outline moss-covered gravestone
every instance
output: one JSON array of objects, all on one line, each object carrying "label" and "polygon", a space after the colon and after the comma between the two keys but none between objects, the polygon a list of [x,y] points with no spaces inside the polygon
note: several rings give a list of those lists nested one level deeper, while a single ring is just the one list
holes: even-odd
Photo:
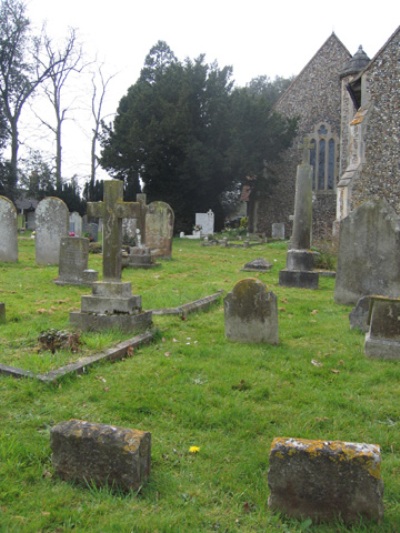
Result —
[{"label": "moss-covered gravestone", "polygon": [[226,336],[229,340],[246,343],[259,343],[278,344],[279,340],[278,331],[278,321],[277,298],[273,292],[268,291],[265,285],[260,280],[253,278],[250,278],[239,281],[234,287],[232,292],[228,293],[224,300],[225,328]]}]

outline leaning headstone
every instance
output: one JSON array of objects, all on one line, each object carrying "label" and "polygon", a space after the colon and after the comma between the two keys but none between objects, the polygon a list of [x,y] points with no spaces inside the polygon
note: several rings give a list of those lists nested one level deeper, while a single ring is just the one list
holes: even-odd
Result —
[{"label": "leaning headstone", "polygon": [[144,330],[150,327],[152,323],[152,311],[142,312],[141,303],[141,297],[132,295],[131,282],[121,282],[122,256],[122,218],[136,218],[140,216],[141,204],[137,202],[123,202],[123,183],[119,180],[104,180],[104,201],[95,203],[88,202],[87,208],[89,216],[103,219],[103,281],[92,283],[92,294],[81,296],[81,312],[71,312],[70,317],[71,323],[83,330],[99,331],[103,329],[118,328],[124,331],[133,331]]},{"label": "leaning headstone", "polygon": [[172,242],[174,226],[174,213],[172,209],[167,203],[159,201],[150,203],[147,207],[145,229],[145,245],[151,249],[151,253],[155,257],[170,259],[172,254]]},{"label": "leaning headstone", "polygon": [[5,323],[6,321],[6,311],[5,304],[4,302],[0,302],[0,323]]},{"label": "leaning headstone", "polygon": [[314,253],[310,250],[311,242],[312,216],[312,176],[313,168],[309,163],[310,141],[305,139],[303,147],[303,162],[297,167],[294,216],[290,248],[287,255],[286,269],[279,272],[279,284],[283,286],[302,288],[317,289],[319,280],[318,272],[313,271],[314,263]]},{"label": "leaning headstone", "polygon": [[82,235],[82,218],[80,214],[75,211],[70,214],[70,232],[75,234],[74,235],[77,237],[81,237]]},{"label": "leaning headstone", "polygon": [[384,511],[383,504],[383,482],[381,478],[381,462],[380,447],[372,444],[285,438],[275,438],[272,443],[270,453],[268,479],[270,494],[268,504],[271,509],[290,517],[302,520],[309,518],[316,523],[341,520],[347,524],[359,523],[360,518],[377,522],[382,520]]},{"label": "leaning headstone", "polygon": [[210,210],[206,213],[195,213],[195,226],[201,228],[201,235],[214,235],[214,214],[212,210]]},{"label": "leaning headstone", "polygon": [[356,304],[360,297],[375,294],[396,298],[400,297],[400,220],[396,213],[385,200],[371,200],[363,204],[341,221],[340,225],[338,259],[334,296],[335,302],[341,304]]},{"label": "leaning headstone", "polygon": [[59,260],[60,246],[61,238],[68,236],[69,230],[69,213],[67,205],[61,199],[54,197],[47,197],[40,201],[36,209],[35,216],[36,236],[35,234],[36,257],[36,263],[43,265],[59,265]]},{"label": "leaning headstone", "polygon": [[273,223],[272,226],[272,239],[277,240],[284,240],[285,238],[285,224],[283,223]]},{"label": "leaning headstone", "polygon": [[368,357],[380,359],[387,359],[400,360],[400,299],[393,299],[377,296],[370,296],[371,301],[369,321],[369,330],[365,337],[364,351]]},{"label": "leaning headstone", "polygon": [[18,251],[17,236],[18,230],[17,211],[13,203],[7,198],[3,196],[0,196],[0,262],[16,262],[18,259]]},{"label": "leaning headstone", "polygon": [[52,454],[52,463],[56,473],[63,480],[86,485],[93,484],[97,487],[107,486],[113,489],[124,491],[137,491],[148,481],[151,465],[151,433],[143,431],[77,420],[70,420],[56,425],[51,429],[50,438]]},{"label": "leaning headstone", "polygon": [[350,329],[357,329],[365,333],[369,330],[369,317],[371,300],[371,296],[362,296],[358,301],[356,305],[349,314]]},{"label": "leaning headstone", "polygon": [[273,292],[268,291],[265,285],[257,279],[252,278],[239,281],[230,293],[228,293],[224,300],[225,333],[227,338],[232,341],[247,343],[259,343],[278,344],[279,340],[278,329],[278,321],[277,298]]},{"label": "leaning headstone", "polygon": [[262,258],[257,258],[245,264],[242,270],[245,271],[262,272],[266,272],[272,269],[272,264],[266,260]]},{"label": "leaning headstone", "polygon": [[60,246],[59,277],[54,282],[59,285],[90,285],[98,280],[98,271],[88,269],[89,245],[89,240],[85,238],[73,237],[65,237],[61,239]]}]

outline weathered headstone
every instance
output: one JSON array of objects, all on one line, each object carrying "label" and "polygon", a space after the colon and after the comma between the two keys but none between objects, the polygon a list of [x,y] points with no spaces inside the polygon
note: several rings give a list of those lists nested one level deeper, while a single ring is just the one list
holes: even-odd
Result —
[{"label": "weathered headstone", "polygon": [[160,263],[154,262],[151,253],[150,249],[144,246],[129,247],[129,253],[126,259],[126,267],[147,269],[154,268],[160,266]]},{"label": "weathered headstone", "polygon": [[195,226],[201,228],[201,235],[210,235],[214,234],[214,214],[212,210],[210,210],[206,213],[195,213]]},{"label": "weathered headstone", "polygon": [[356,305],[349,314],[350,329],[357,329],[365,333],[369,330],[369,316],[370,312],[371,296],[362,296],[358,301]]},{"label": "weathered headstone", "polygon": [[36,234],[35,238],[36,254],[36,263],[43,265],[59,265],[59,260],[60,246],[61,238],[68,236],[69,230],[69,213],[67,205],[61,199],[54,197],[47,197],[40,201],[36,209],[35,216],[35,220]]},{"label": "weathered headstone", "polygon": [[83,330],[90,330],[94,331],[109,328],[119,328],[124,331],[131,331],[147,329],[152,324],[152,312],[142,312],[140,296],[132,296],[131,282],[121,282],[122,254],[122,218],[140,217],[141,203],[123,202],[123,183],[119,180],[105,180],[104,185],[104,201],[95,203],[87,203],[88,216],[102,218],[103,222],[103,281],[92,283],[92,295],[84,295],[81,299],[81,312],[74,312],[70,314],[70,322]]},{"label": "weathered headstone", "polygon": [[368,357],[380,359],[389,359],[400,360],[400,299],[393,299],[376,296],[371,296],[369,323],[369,330],[365,337],[364,351]]},{"label": "weathered headstone", "polygon": [[107,486],[117,490],[128,491],[136,491],[147,482],[150,474],[151,462],[151,436],[149,432],[101,424],[97,424],[79,420],[72,420],[55,425],[52,429],[50,435],[52,455],[52,463],[56,473],[61,479],[86,485],[91,483],[98,487]]},{"label": "weathered headstone", "polygon": [[61,239],[60,246],[59,275],[54,283],[61,285],[90,285],[98,280],[98,271],[88,269],[89,245],[89,240],[85,238],[73,237],[65,237]]},{"label": "weathered headstone", "polygon": [[278,344],[279,340],[278,329],[278,320],[277,297],[273,292],[268,291],[265,285],[258,279],[250,278],[239,281],[233,288],[232,292],[228,293],[224,300],[225,335],[229,340],[246,343],[259,343]]},{"label": "weathered headstone", "polygon": [[13,203],[7,198],[3,196],[0,196],[0,262],[16,262],[18,259],[18,253],[17,234],[18,230],[17,217],[17,211]]},{"label": "weathered headstone", "polygon": [[275,438],[272,443],[270,453],[268,479],[270,494],[268,503],[270,508],[287,516],[303,520],[310,517],[315,523],[341,520],[347,524],[357,523],[361,518],[378,522],[383,518],[383,483],[381,477],[381,458],[379,446],[371,444],[284,438]]},{"label": "weathered headstone", "polygon": [[136,239],[137,233],[136,234],[137,226],[137,219],[130,219],[124,218],[122,221],[122,232],[123,236],[122,240],[124,245],[132,246],[137,245]]},{"label": "weathered headstone", "polygon": [[74,233],[76,237],[81,237],[82,235],[82,218],[80,214],[75,211],[70,214],[70,229],[69,227],[70,232]]},{"label": "weathered headstone", "polygon": [[87,231],[88,237],[91,242],[98,242],[99,226],[100,225],[94,222],[89,222],[87,225]]},{"label": "weathered headstone", "polygon": [[317,289],[319,279],[318,272],[313,271],[314,263],[314,253],[310,250],[311,242],[312,216],[312,167],[309,163],[310,143],[308,139],[305,139],[303,147],[303,161],[297,168],[293,230],[291,238],[291,247],[287,254],[286,269],[279,272],[279,284],[285,286],[302,288]]},{"label": "weathered headstone", "polygon": [[245,271],[265,272],[271,270],[272,266],[272,264],[263,258],[257,258],[245,264],[242,270]]},{"label": "weathered headstone", "polygon": [[174,226],[174,213],[172,209],[167,203],[158,201],[150,203],[147,207],[146,216],[145,245],[151,249],[151,253],[155,257],[170,259],[172,254],[172,242]]},{"label": "weathered headstone", "polygon": [[400,297],[400,222],[399,218],[389,204],[384,200],[371,200],[363,204],[341,221],[340,225],[338,259],[334,297],[336,303],[343,304],[356,304],[360,297],[375,294],[395,298]]},{"label": "weathered headstone", "polygon": [[285,238],[285,224],[283,223],[273,223],[272,226],[272,239],[279,240],[284,240]]}]

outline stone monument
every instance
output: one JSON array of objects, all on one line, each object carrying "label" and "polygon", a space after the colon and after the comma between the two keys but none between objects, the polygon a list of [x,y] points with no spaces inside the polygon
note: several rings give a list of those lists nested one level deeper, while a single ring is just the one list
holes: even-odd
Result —
[{"label": "stone monument", "polygon": [[147,206],[145,222],[145,239],[142,234],[142,240],[148,248],[150,248],[152,255],[159,258],[170,259],[172,254],[172,243],[174,224],[174,213],[171,207],[166,202],[156,201],[151,203]]},{"label": "stone monument", "polygon": [[309,163],[309,156],[311,145],[310,141],[306,138],[303,145],[303,158],[302,162],[297,169],[295,199],[293,228],[291,240],[291,247],[288,252],[287,257],[286,269],[280,271],[279,276],[279,284],[283,286],[314,289],[318,289],[319,273],[313,270],[314,262],[314,253],[310,250],[311,242],[312,218],[312,167]]},{"label": "stone monument", "polygon": [[140,217],[141,204],[137,202],[123,202],[123,182],[119,180],[105,180],[104,185],[104,201],[95,203],[88,203],[88,216],[103,218],[103,281],[92,283],[92,295],[82,296],[81,303],[81,312],[74,312],[70,314],[70,322],[82,330],[98,330],[115,327],[125,331],[134,331],[147,329],[152,323],[152,311],[142,312],[141,305],[141,296],[132,296],[131,282],[121,282],[122,244],[122,218],[136,218]]},{"label": "stone monument", "polygon": [[61,239],[60,248],[59,275],[55,282],[57,285],[90,285],[98,280],[98,271],[88,269],[89,245],[89,240],[86,238],[72,237],[65,237]]},{"label": "stone monument", "polygon": [[17,211],[13,203],[7,198],[3,196],[0,196],[0,261],[5,262],[17,262],[18,258],[17,229]]},{"label": "stone monument", "polygon": [[56,197],[47,197],[39,202],[35,212],[35,229],[36,233],[35,240],[36,263],[43,265],[59,265],[60,242],[62,237],[68,236],[69,230],[69,213],[67,205],[60,199]]}]

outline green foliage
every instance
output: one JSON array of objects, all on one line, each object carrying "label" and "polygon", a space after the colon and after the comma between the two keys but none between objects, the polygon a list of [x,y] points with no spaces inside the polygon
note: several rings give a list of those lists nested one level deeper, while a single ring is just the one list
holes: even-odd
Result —
[{"label": "green foliage", "polygon": [[[348,315],[350,308],[333,304],[334,279],[321,278],[319,290],[292,289],[278,285],[278,273],[286,264],[287,243],[278,242],[246,248],[203,247],[196,240],[175,239],[172,260],[163,262],[158,271],[123,270],[123,281],[131,281],[136,294],[141,294],[144,309],[175,307],[223,289],[230,292],[236,282],[248,276],[239,269],[252,257],[266,257],[274,266],[270,272],[253,274],[278,296],[280,345],[276,346],[229,343],[224,336],[224,315],[222,301],[206,312],[189,315],[186,320],[172,316],[154,316],[154,322],[160,332],[156,342],[140,348],[124,361],[95,365],[85,375],[66,378],[55,386],[0,375],[0,419],[3,425],[0,434],[0,531],[24,533],[35,531],[124,532],[239,532],[392,533],[400,530],[398,425],[400,414],[397,398],[400,369],[396,361],[369,360],[363,353],[364,335],[349,328]],[[339,521],[331,525],[314,524],[309,520],[292,520],[268,510],[268,460],[271,441],[279,436],[375,443],[382,447],[385,517],[380,525],[362,522],[347,527]],[[152,466],[149,483],[138,493],[124,494],[106,489],[73,485],[56,478],[51,462],[50,432],[53,425],[72,418],[145,430],[152,433]],[[23,344],[35,339],[40,331],[51,328],[69,330],[69,310],[79,308],[81,295],[89,293],[87,288],[58,286],[51,282],[57,276],[55,267],[37,267],[34,262],[34,242],[21,238],[19,264],[0,264],[0,294],[7,307],[7,322],[0,328],[1,353],[9,343],[14,343],[14,357],[19,355]],[[120,339],[113,333],[85,334],[81,340],[98,350]],[[100,270],[100,257],[91,255],[89,267]],[[190,453],[191,446],[199,447],[198,453]]]},{"label": "green foliage", "polygon": [[139,175],[144,184],[149,200],[162,200],[168,202],[174,209],[176,220],[176,231],[189,231],[193,222],[193,213],[212,209],[216,217],[216,227],[221,228],[223,223],[222,194],[235,188],[247,175],[264,176],[265,160],[275,160],[280,150],[286,147],[292,133],[292,123],[271,112],[271,98],[246,89],[233,91],[232,67],[219,68],[217,64],[206,64],[204,54],[193,60],[188,58],[183,62],[179,62],[164,41],[160,41],[151,49],[139,79],[121,100],[112,126],[103,126],[101,164],[111,175],[128,183]]}]

